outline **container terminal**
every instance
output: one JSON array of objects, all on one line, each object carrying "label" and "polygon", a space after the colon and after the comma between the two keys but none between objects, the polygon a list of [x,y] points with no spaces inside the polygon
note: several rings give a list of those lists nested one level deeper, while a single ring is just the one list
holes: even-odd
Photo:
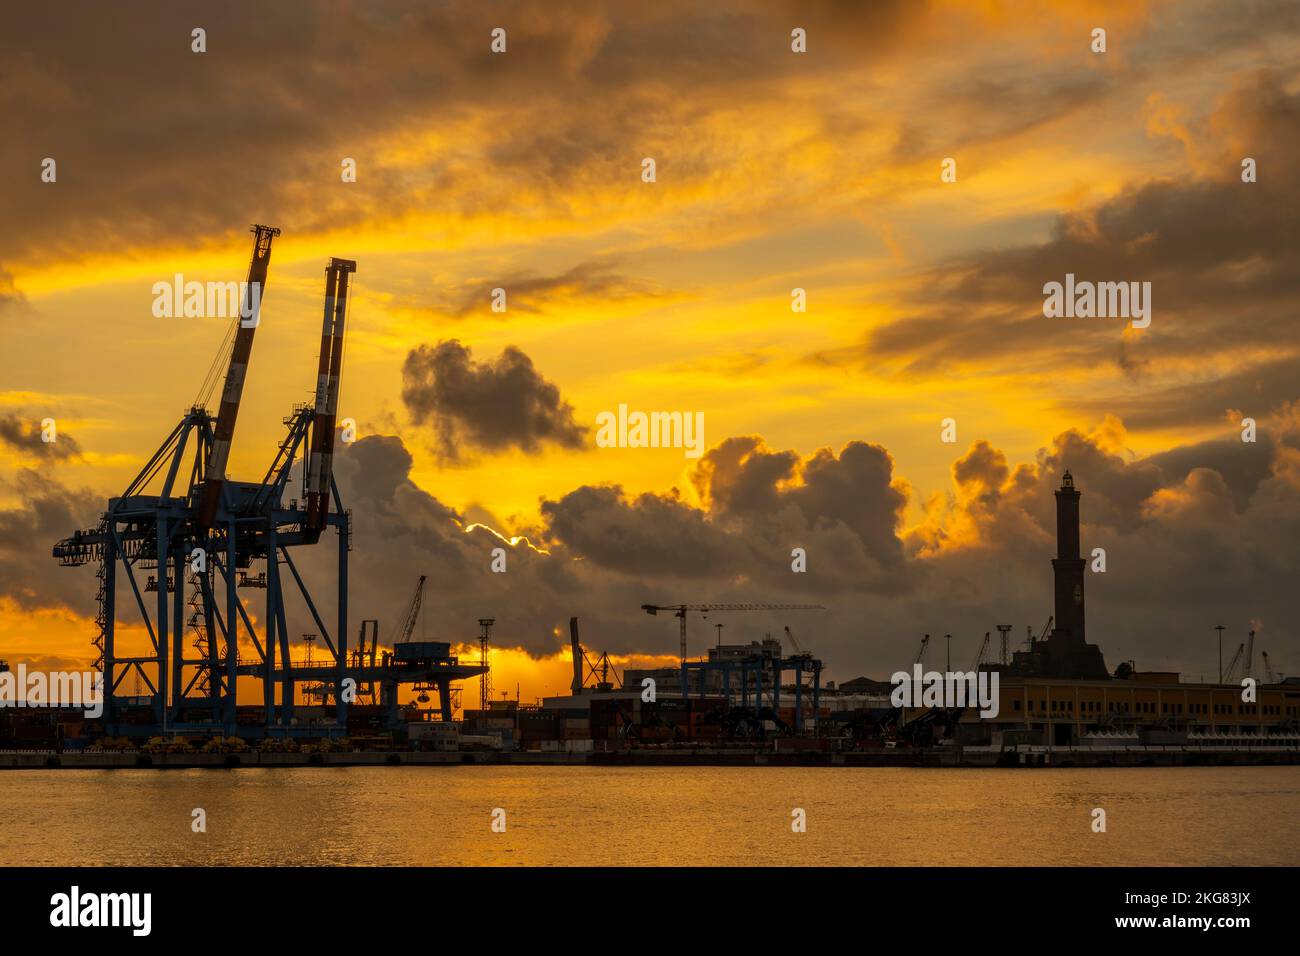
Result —
[{"label": "container terminal", "polygon": [[[1184,683],[1176,672],[1142,671],[1130,660],[1109,671],[1100,647],[1085,638],[1084,561],[1080,553],[1080,492],[1067,470],[1056,493],[1058,554],[1053,560],[1054,612],[1040,632],[1028,627],[1022,648],[1012,648],[1011,625],[996,625],[998,653],[987,631],[968,673],[997,672],[997,716],[983,717],[972,707],[894,707],[891,682],[864,678],[822,685],[823,663],[785,626],[784,637],[713,646],[698,660],[687,657],[687,617],[716,611],[807,611],[817,606],[788,604],[643,605],[641,611],[678,617],[681,647],[678,667],[623,672],[580,642],[578,617],[570,619],[571,692],[530,703],[494,697],[488,651],[494,619],[478,619],[479,660],[461,661],[449,643],[413,640],[426,578],[420,576],[407,609],[381,650],[378,619],[361,620],[355,645],[349,645],[348,560],[352,548],[351,515],[334,479],[332,467],[349,289],[357,263],[333,257],[327,266],[315,402],[295,407],[283,421],[287,431],[260,480],[232,481],[226,471],[259,319],[236,321],[205,385],[211,398],[221,357],[230,352],[216,417],[201,400],[191,406],[121,495],[109,499],[97,527],[76,531],[53,546],[53,558],[64,567],[96,566],[95,670],[103,675],[103,713],[92,720],[80,708],[0,707],[0,766],[192,766],[505,762],[1027,766],[1300,763],[1300,679],[1275,674],[1265,652],[1257,673],[1252,631],[1214,683]],[[276,228],[255,224],[243,314],[253,315],[264,298]],[[335,574],[329,606],[308,587],[293,556],[310,547],[330,547]],[[122,595],[148,635],[146,652],[120,654],[115,634]],[[300,598],[314,629],[293,659],[286,598]],[[265,607],[259,633],[238,593],[261,592]],[[261,682],[260,702],[237,700],[240,677]],[[478,707],[459,707],[465,680],[478,682]],[[932,638],[923,635],[910,663],[923,666]],[[1242,681],[1256,682],[1254,700],[1243,701]]]}]

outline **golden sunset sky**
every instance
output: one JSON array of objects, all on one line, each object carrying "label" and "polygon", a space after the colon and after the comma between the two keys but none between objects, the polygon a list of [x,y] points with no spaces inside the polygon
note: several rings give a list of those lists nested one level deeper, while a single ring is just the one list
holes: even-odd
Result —
[{"label": "golden sunset sky", "polygon": [[[480,615],[499,619],[496,687],[532,696],[567,685],[566,618],[580,615],[587,644],[627,660],[676,659],[675,621],[641,614],[641,602],[816,600],[825,616],[727,618],[724,639],[749,640],[789,622],[841,680],[903,667],[922,632],[953,633],[963,664],[995,623],[1041,626],[1050,610],[1051,490],[1070,466],[1084,495],[1085,547],[1107,547],[1108,576],[1089,585],[1089,636],[1116,662],[1208,674],[1217,622],[1242,639],[1253,621],[1277,666],[1300,667],[1292,577],[1300,555],[1300,262],[1300,9],[1293,3],[416,3],[46,4],[8,13],[0,41],[0,175],[0,657],[88,662],[94,615],[94,569],[59,569],[49,555],[54,541],[96,521],[191,404],[227,327],[222,318],[154,318],[154,282],[243,280],[253,221],[280,226],[231,461],[232,478],[260,478],[284,431],[281,419],[314,393],[324,264],[333,255],[357,260],[340,412],[360,428],[336,466],[357,520],[351,624],[377,616],[387,638],[420,573],[429,574],[429,639],[470,640]],[[1152,282],[1152,326],[1136,331],[1122,319],[1045,319],[1041,286],[1070,272],[1082,280]],[[595,417],[623,403],[635,410],[704,412],[706,458],[694,462],[677,450],[596,448]],[[512,540],[508,574],[487,570],[497,535]],[[810,552],[806,579],[789,572],[794,546]],[[44,417],[58,421],[57,446],[36,440]],[[698,654],[719,619],[692,624]],[[1239,440],[1245,416],[1258,421],[1258,443]],[[791,312],[791,289],[806,289],[807,313]],[[494,27],[507,30],[506,53],[489,50]],[[955,418],[957,442],[941,442],[942,419]],[[57,160],[57,182],[40,181],[44,158]],[[206,53],[191,52],[193,28],[206,29]],[[1257,182],[1241,182],[1244,157],[1257,161]],[[489,308],[495,287],[507,290],[507,312]],[[806,30],[807,53],[791,51],[793,29]],[[341,180],[343,159],[356,160],[357,182]]]}]

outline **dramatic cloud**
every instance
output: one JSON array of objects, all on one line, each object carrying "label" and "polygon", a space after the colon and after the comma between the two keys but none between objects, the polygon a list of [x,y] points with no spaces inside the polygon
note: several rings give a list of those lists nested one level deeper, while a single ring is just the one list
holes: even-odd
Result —
[{"label": "dramatic cloud", "polygon": [[[17,470],[38,456],[30,429],[0,417],[0,589],[29,609],[92,604],[93,571],[53,568],[48,546],[93,516],[148,458],[202,371],[218,328],[152,318],[148,286],[180,269],[205,277],[244,262],[248,221],[279,224],[273,317],[259,338],[232,469],[258,468],[315,367],[320,256],[358,258],[343,406],[370,437],[337,450],[337,478],[354,518],[351,618],[379,617],[389,636],[419,574],[429,574],[427,627],[450,640],[472,637],[478,616],[496,616],[500,641],[539,653],[560,648],[569,615],[602,650],[676,653],[676,622],[639,613],[642,602],[794,601],[826,604],[824,615],[736,615],[723,639],[758,637],[787,623],[841,676],[884,674],[911,660],[919,635],[954,633],[954,661],[999,622],[1040,629],[1050,610],[1054,491],[1068,466],[1082,488],[1085,548],[1105,547],[1110,570],[1089,579],[1089,631],[1109,656],[1198,673],[1214,625],[1263,620],[1262,641],[1282,667],[1297,655],[1291,582],[1297,560],[1300,189],[1291,173],[1300,144],[1300,8],[1291,0],[1144,2],[1108,7],[1109,52],[1089,52],[1096,4],[1053,4],[1017,17],[995,5],[821,0],[558,4],[535,0],[488,4],[179,2],[120,9],[78,0],[8,10],[0,41],[0,97],[9,148],[0,152],[0,263],[0,328],[20,310],[34,318],[0,350],[1,408],[84,408],[77,436],[102,452],[57,461],[98,498]],[[678,455],[572,454],[585,440],[568,400],[615,394],[647,407],[706,410],[715,444],[685,477]],[[1153,283],[1153,326],[1126,332],[1123,320],[1045,320],[1041,286],[1064,277]],[[296,558],[327,593],[332,547]],[[961,419],[962,448],[936,443],[929,431],[948,414]],[[488,51],[494,26],[508,29],[509,53]],[[791,317],[793,287],[807,289],[809,312]],[[511,298],[504,317],[487,308],[497,285]],[[939,182],[939,161],[957,158],[958,182]],[[807,29],[808,53],[790,52],[792,27]],[[1259,422],[1257,443],[1238,440],[1243,417]],[[1240,182],[1242,158],[1258,162],[1258,183]],[[492,549],[508,551],[508,573],[490,572]],[[357,160],[357,182],[340,182],[341,158]],[[190,52],[194,26],[206,28],[207,53]],[[40,181],[44,157],[58,160],[58,182]],[[691,621],[692,652],[715,636]],[[808,572],[791,571],[791,549],[807,550]],[[658,161],[655,184],[640,181],[645,156]]]},{"label": "dramatic cloud", "polygon": [[[880,674],[900,664],[922,632],[955,634],[958,646],[974,648],[981,633],[1003,622],[1040,629],[1051,609],[1051,558],[1055,553],[1055,491],[1068,468],[1082,490],[1084,555],[1099,547],[1107,551],[1107,573],[1089,576],[1089,632],[1115,665],[1121,658],[1198,673],[1209,659],[1203,652],[1217,622],[1243,632],[1249,621],[1262,622],[1275,662],[1295,653],[1289,578],[1300,557],[1300,412],[1277,421],[1273,443],[1187,446],[1150,459],[1136,459],[1123,451],[1124,427],[1112,418],[1090,433],[1063,432],[1031,463],[1012,464],[991,444],[979,440],[953,464],[953,490],[930,506],[925,524],[904,532],[900,516],[908,495],[883,448],[858,442],[808,456],[768,450],[756,436],[727,439],[702,459],[693,478],[706,503],[697,508],[674,494],[628,497],[617,487],[583,487],[542,506],[544,526],[514,544],[445,508],[409,481],[410,457],[397,438],[366,438],[351,450],[340,471],[358,523],[357,592],[395,607],[417,573],[427,573],[464,629],[483,612],[506,617],[501,639],[541,654],[555,651],[567,616],[580,613],[612,651],[669,654],[672,634],[635,614],[640,602],[809,600],[827,604],[827,614],[793,621],[783,614],[727,620],[729,639],[791,623],[840,674],[865,670]],[[508,548],[509,572],[498,576],[488,571],[492,547]],[[796,545],[808,551],[808,573],[791,572],[789,552]]]},{"label": "dramatic cloud", "polygon": [[508,310],[539,313],[547,306],[582,299],[599,299],[603,305],[631,297],[653,294],[653,290],[646,284],[609,270],[603,265],[589,262],[580,264],[558,275],[540,276],[529,274],[514,274],[464,284],[449,294],[455,304],[450,311],[458,317],[489,308],[495,288],[505,290]]},{"label": "dramatic cloud", "polygon": [[[599,2],[577,13],[540,0],[436,5],[381,0],[366,4],[171,3],[150,7],[147,16],[125,16],[92,1],[62,4],[55,12],[38,5],[7,11],[0,60],[6,63],[0,98],[9,138],[21,138],[27,149],[8,152],[1,170],[11,186],[0,196],[0,219],[26,226],[0,236],[0,254],[55,250],[71,255],[230,234],[252,220],[292,224],[297,235],[355,226],[372,218],[377,207],[396,212],[434,207],[469,216],[525,198],[545,204],[554,215],[581,216],[557,187],[585,189],[622,178],[642,155],[627,152],[638,130],[674,126],[682,92],[767,87],[798,71],[825,73],[867,56],[887,57],[913,5],[895,1],[859,10],[838,3],[795,5],[790,11],[725,0],[705,10],[680,0],[645,7]],[[820,33],[821,56],[797,64],[787,51],[792,10]],[[468,135],[430,151],[420,131],[462,127]],[[339,190],[339,158],[358,159],[359,181]],[[504,25],[508,32],[508,53],[490,53],[491,29]],[[38,177],[42,158],[55,158],[58,184],[42,183]],[[201,23],[206,31],[206,53],[191,52],[191,30]],[[519,117],[530,115],[544,132],[520,134]]]},{"label": "dramatic cloud", "polygon": [[572,407],[562,399],[558,387],[541,377],[529,357],[514,347],[507,347],[495,362],[473,362],[470,349],[453,339],[433,346],[422,345],[408,353],[402,371],[402,399],[415,424],[432,426],[441,458],[459,461],[463,447],[491,452],[517,448],[527,453],[538,453],[545,442],[569,448],[581,448],[587,430],[574,421]]},{"label": "dramatic cloud", "polygon": [[[966,255],[927,272],[910,297],[914,310],[871,331],[860,348],[819,354],[818,359],[884,369],[895,367],[912,376],[978,368],[983,375],[1027,369],[1030,380],[1039,381],[1035,367],[1059,377],[1067,368],[1083,377],[1117,367],[1124,376],[1069,398],[1067,407],[1090,418],[1115,413],[1131,428],[1150,429],[1219,420],[1227,409],[1247,406],[1259,417],[1295,398],[1300,372],[1300,314],[1293,305],[1300,294],[1300,249],[1291,237],[1300,234],[1300,184],[1287,172],[1300,150],[1300,92],[1286,92],[1287,77],[1266,70],[1239,81],[1197,129],[1188,132],[1203,178],[1135,184],[1095,208],[1060,214],[1047,243]],[[1067,272],[1088,281],[1141,281],[1152,283],[1152,328],[1126,331],[1124,319],[1048,319],[1042,313],[1044,283],[1063,280]],[[1253,157],[1261,170],[1258,183],[1241,182],[1241,159]],[[1232,363],[1205,361],[1215,354],[1233,357]]]},{"label": "dramatic cloud", "polygon": [[[1040,630],[1052,608],[1050,559],[1055,553],[1054,492],[1068,467],[1082,492],[1083,552],[1104,548],[1108,570],[1088,577],[1088,627],[1112,667],[1122,659],[1207,676],[1214,624],[1224,623],[1232,637],[1255,625],[1278,669],[1295,668],[1294,569],[1300,565],[1300,412],[1293,407],[1275,424],[1272,443],[1190,446],[1142,460],[1123,452],[1123,425],[1110,419],[1090,433],[1062,432],[1030,462],[1014,464],[996,447],[980,440],[953,463],[953,488],[929,503],[924,524],[908,530],[900,524],[908,492],[883,448],[860,442],[806,456],[769,450],[756,436],[728,439],[701,460],[693,479],[705,502],[694,506],[673,493],[627,496],[617,487],[581,487],[542,506],[541,528],[489,528],[439,501],[411,480],[412,455],[397,436],[365,436],[336,457],[336,479],[354,522],[350,569],[352,618],[380,618],[382,637],[391,639],[418,575],[425,574],[428,637],[470,642],[478,617],[496,617],[498,643],[544,656],[562,649],[567,618],[580,615],[588,640],[614,654],[674,654],[676,623],[640,614],[641,603],[716,602],[814,602],[828,611],[800,616],[771,612],[721,618],[728,640],[743,640],[791,626],[840,679],[865,672],[883,676],[910,660],[922,632],[953,635],[956,664],[1001,622]],[[20,508],[0,512],[0,575],[7,595],[25,607],[68,606],[87,614],[89,570],[60,570],[32,554],[93,519],[95,502],[29,470],[19,475]],[[332,596],[334,548],[313,548],[295,556],[320,604]],[[791,571],[791,548],[807,550],[807,573]],[[507,551],[507,573],[491,571],[496,547]],[[692,648],[711,640],[694,622]],[[291,615],[307,613],[290,598]]]},{"label": "dramatic cloud", "polygon": [[15,507],[0,509],[0,597],[8,598],[24,609],[65,608],[87,617],[94,617],[93,572],[88,576],[75,570],[60,568],[51,556],[52,545],[76,530],[92,527],[103,502],[88,490],[72,490],[47,474],[30,469],[20,469],[12,483],[0,489],[16,498]]},{"label": "dramatic cloud", "polygon": [[37,421],[23,420],[13,413],[0,416],[0,445],[6,445],[22,454],[46,460],[65,459],[80,455],[81,451],[77,442],[72,436],[56,432],[56,440],[49,442],[43,441],[41,424]]},{"label": "dramatic cloud", "polygon": [[25,302],[25,298],[15,285],[12,274],[0,266],[0,314],[12,308]]}]

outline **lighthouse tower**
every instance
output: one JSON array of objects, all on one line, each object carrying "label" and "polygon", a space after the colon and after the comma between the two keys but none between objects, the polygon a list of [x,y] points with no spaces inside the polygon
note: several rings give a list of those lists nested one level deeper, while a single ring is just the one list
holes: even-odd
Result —
[{"label": "lighthouse tower", "polygon": [[1055,491],[1058,547],[1056,557],[1051,560],[1054,576],[1054,605],[1053,630],[1047,639],[1030,642],[1027,650],[1014,653],[1007,673],[1015,676],[1097,680],[1104,680],[1109,677],[1103,656],[1098,646],[1085,641],[1084,571],[1086,562],[1081,556],[1080,531],[1080,493],[1075,487],[1071,472],[1065,471],[1060,488]]},{"label": "lighthouse tower", "polygon": [[1085,562],[1080,554],[1080,492],[1075,488],[1071,473],[1067,470],[1063,475],[1061,487],[1055,491],[1057,520],[1058,554],[1052,561],[1055,583],[1054,625],[1053,638],[1072,643],[1083,644],[1085,638],[1084,572]]}]

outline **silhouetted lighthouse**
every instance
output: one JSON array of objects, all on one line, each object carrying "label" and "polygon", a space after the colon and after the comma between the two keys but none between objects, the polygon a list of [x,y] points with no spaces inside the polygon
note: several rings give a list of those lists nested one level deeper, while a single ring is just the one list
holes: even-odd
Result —
[{"label": "silhouetted lighthouse", "polygon": [[1063,474],[1061,487],[1055,491],[1057,520],[1058,555],[1052,561],[1055,583],[1054,637],[1059,636],[1072,642],[1083,643],[1085,639],[1084,572],[1085,562],[1080,553],[1080,493],[1074,486],[1072,475],[1068,470]]},{"label": "silhouetted lighthouse", "polygon": [[1015,652],[1006,673],[1017,676],[1099,680],[1108,679],[1104,658],[1098,646],[1085,642],[1084,572],[1085,562],[1080,553],[1080,493],[1075,487],[1072,475],[1067,471],[1063,474],[1061,487],[1056,492],[1058,554],[1052,561],[1054,576],[1054,609],[1052,634],[1044,640],[1030,642],[1027,650]]}]

